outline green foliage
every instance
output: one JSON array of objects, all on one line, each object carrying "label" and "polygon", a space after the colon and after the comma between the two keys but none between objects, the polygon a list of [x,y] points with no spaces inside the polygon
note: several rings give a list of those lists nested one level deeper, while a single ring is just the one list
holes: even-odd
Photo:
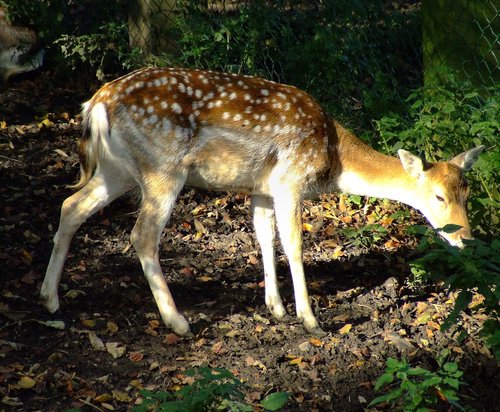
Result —
[{"label": "green foliage", "polygon": [[286,26],[283,19],[283,14],[279,12],[279,8],[267,4],[261,0],[248,3],[244,3],[231,13],[222,13],[215,11],[209,11],[200,1],[178,1],[174,27],[171,36],[178,39],[177,44],[180,54],[171,57],[178,65],[244,73],[269,77],[281,72],[279,66],[282,56],[278,46],[279,38],[286,33]]},{"label": "green foliage", "polygon": [[[141,394],[144,398],[143,403],[133,408],[133,412],[161,411],[170,412],[228,411],[243,412],[252,412],[253,408],[244,402],[244,395],[241,391],[243,384],[227,369],[202,367],[194,370],[185,371],[185,375],[195,379],[192,384],[184,386],[176,392],[152,391],[142,390]],[[261,401],[261,407],[266,410],[273,411],[280,410],[287,401],[289,395],[285,392],[278,392],[269,395]]]},{"label": "green foliage", "polygon": [[455,407],[463,410],[458,403],[459,399],[458,394],[459,388],[462,383],[460,379],[463,374],[455,362],[445,362],[446,353],[438,359],[439,368],[435,373],[420,367],[411,367],[406,360],[397,360],[390,357],[386,362],[387,367],[384,372],[378,379],[375,385],[375,390],[379,391],[387,386],[388,392],[374,399],[369,406],[385,403],[390,404],[391,410],[410,411],[429,411],[428,407],[436,406],[442,399]]},{"label": "green foliage", "polygon": [[369,225],[364,225],[357,228],[349,226],[344,228],[340,230],[340,233],[347,238],[348,242],[357,247],[370,247],[382,239],[387,235],[387,231],[384,227],[379,224],[367,224]]},{"label": "green foliage", "polygon": [[[251,74],[293,84],[308,91],[339,118],[349,119],[349,123],[354,123],[353,114],[362,117],[358,120],[368,126],[370,117],[393,111],[395,107],[403,108],[402,104],[410,89],[410,84],[419,84],[420,40],[418,14],[403,8],[388,6],[383,2],[364,0],[355,2],[347,1],[325,2],[294,7],[283,1],[267,2],[260,0],[244,3],[230,12],[223,12],[207,9],[206,4],[195,0],[177,1],[177,14],[171,37],[177,39],[179,54],[164,56],[164,61],[170,64]],[[402,59],[411,63],[395,67],[394,62]]]},{"label": "green foliage", "polygon": [[[454,308],[443,325],[444,330],[457,323],[462,312],[471,310],[484,312],[488,317],[483,326],[481,333],[485,338],[487,344],[498,359],[500,359],[500,261],[500,240],[496,239],[489,244],[479,239],[471,240],[464,240],[466,247],[461,249],[451,246],[445,241],[429,234],[423,240],[420,246],[421,250],[431,247],[424,256],[411,264],[413,273],[426,274],[434,280],[443,282],[449,289],[458,293]],[[479,302],[471,306],[474,292],[482,297]],[[454,230],[446,227],[442,230]]]},{"label": "green foliage", "polygon": [[498,171],[500,167],[500,148],[498,142],[500,127],[498,121],[500,114],[497,90],[489,90],[488,97],[484,97],[469,83],[456,81],[454,74],[444,70],[440,76],[441,82],[418,90],[411,94],[408,100],[410,107],[409,116],[393,115],[383,117],[375,123],[381,138],[381,149],[389,153],[394,153],[401,148],[428,155],[429,160],[448,159],[468,149],[481,144],[486,145],[486,150],[481,156],[470,175],[472,194],[469,206],[471,226],[488,238],[497,238],[500,234],[500,220],[498,214],[500,203],[500,189],[498,183]]},{"label": "green foliage", "polygon": [[140,51],[136,49],[130,50],[128,43],[125,39],[128,39],[128,33],[127,26],[123,23],[115,23],[111,22],[98,28],[97,32],[89,34],[75,35],[70,35],[64,34],[58,39],[54,43],[61,47],[61,51],[69,66],[74,70],[82,66],[89,66],[95,69],[95,74],[98,79],[103,80],[105,73],[113,72],[138,66],[141,56]]}]

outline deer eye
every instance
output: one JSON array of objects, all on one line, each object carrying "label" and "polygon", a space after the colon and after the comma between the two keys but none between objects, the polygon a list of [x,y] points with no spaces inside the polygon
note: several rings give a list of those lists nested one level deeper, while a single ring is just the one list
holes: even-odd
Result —
[{"label": "deer eye", "polygon": [[444,202],[445,200],[444,198],[438,195],[436,195],[436,199],[441,202]]}]

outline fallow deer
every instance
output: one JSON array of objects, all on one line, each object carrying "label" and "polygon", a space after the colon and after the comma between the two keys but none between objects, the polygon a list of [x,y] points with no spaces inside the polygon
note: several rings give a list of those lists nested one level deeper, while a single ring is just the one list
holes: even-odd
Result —
[{"label": "fallow deer", "polygon": [[0,76],[4,82],[7,82],[11,77],[21,73],[30,72],[36,70],[41,67],[45,56],[45,52],[35,32],[28,28],[15,26],[11,24],[6,15],[6,10],[0,6]]},{"label": "fallow deer", "polygon": [[277,285],[274,245],[276,224],[288,260],[293,281],[297,315],[309,332],[319,333],[320,329],[310,306],[303,269],[302,250],[301,200],[306,197],[333,191],[393,199],[410,205],[421,211],[435,228],[454,223],[463,227],[456,232],[444,235],[451,244],[459,245],[471,235],[466,213],[466,204],[469,192],[462,172],[469,170],[483,149],[483,145],[467,151],[447,162],[428,163],[405,150],[399,150],[399,158],[390,157],[373,150],[331,118],[312,97],[297,88],[249,76],[198,70],[163,68],[148,68],[138,70],[104,85],[83,107],[83,137],[80,142],[81,171],[76,193],[65,200],[62,206],[59,228],[54,238],[54,246],[41,291],[41,297],[50,313],[59,309],[58,289],[64,262],[74,233],[87,218],[127,191],[139,186],[142,196],[140,212],[131,234],[131,242],[138,256],[165,324],[182,336],[190,331],[188,322],[178,311],[161,269],[158,256],[160,235],[169,218],[178,195],[184,185],[220,191],[237,191],[249,194],[257,239],[261,247],[265,279],[265,303],[276,319],[284,318],[285,310]]}]

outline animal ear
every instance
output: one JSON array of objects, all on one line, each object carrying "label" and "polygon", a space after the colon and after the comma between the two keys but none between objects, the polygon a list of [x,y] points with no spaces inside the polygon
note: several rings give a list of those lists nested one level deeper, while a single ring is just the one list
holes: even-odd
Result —
[{"label": "animal ear", "polygon": [[409,174],[413,177],[417,178],[421,176],[425,169],[425,162],[419,157],[406,150],[401,149],[397,151],[404,169]]},{"label": "animal ear", "polygon": [[469,171],[477,160],[480,155],[486,146],[482,145],[480,146],[476,147],[460,154],[453,158],[449,162],[459,167],[464,171]]}]

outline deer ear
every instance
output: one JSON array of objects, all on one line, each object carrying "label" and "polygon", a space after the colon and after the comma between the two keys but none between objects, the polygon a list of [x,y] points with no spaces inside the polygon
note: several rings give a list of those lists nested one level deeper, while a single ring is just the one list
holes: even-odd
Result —
[{"label": "deer ear", "polygon": [[406,150],[401,149],[397,151],[404,169],[409,174],[413,177],[417,178],[421,176],[425,169],[425,162],[419,157]]},{"label": "deer ear", "polygon": [[453,158],[449,162],[459,167],[464,171],[469,171],[477,160],[480,155],[486,146],[482,145],[480,146],[476,147],[460,154]]}]

